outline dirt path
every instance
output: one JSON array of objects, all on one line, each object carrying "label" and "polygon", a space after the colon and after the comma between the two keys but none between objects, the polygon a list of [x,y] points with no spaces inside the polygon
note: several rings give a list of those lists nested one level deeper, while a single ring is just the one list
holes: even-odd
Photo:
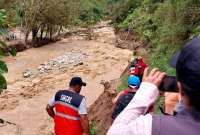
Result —
[{"label": "dirt path", "polygon": [[[113,31],[110,27],[106,27],[109,29],[103,28],[98,35],[101,40],[93,40],[89,41],[81,40],[64,39],[56,43],[50,44],[46,46],[39,48],[30,49],[23,52],[18,53],[17,57],[9,57],[5,58],[9,68],[9,72],[6,76],[8,83],[8,88],[0,97],[0,117],[5,119],[16,123],[20,125],[21,131],[20,135],[49,135],[53,134],[53,123],[52,119],[48,117],[45,111],[45,107],[48,101],[57,90],[66,88],[67,85],[70,78],[77,75],[82,77],[89,84],[82,90],[82,94],[86,96],[87,104],[88,106],[92,104],[98,97],[103,91],[103,86],[99,84],[101,80],[107,80],[114,79],[119,77],[121,73],[127,65],[127,61],[131,55],[131,51],[123,49],[116,48],[114,44],[108,43],[102,43],[107,41],[101,39],[106,39],[109,41],[114,40],[115,36]],[[47,74],[38,75],[34,78],[30,78],[24,79],[22,76],[22,72],[29,69],[36,71],[38,66],[48,60],[54,58],[72,50],[78,50],[82,53],[87,56],[84,61],[82,65],[70,67],[63,71],[53,71]],[[7,125],[9,126],[0,126],[0,135],[14,135],[19,134],[15,126]]]}]

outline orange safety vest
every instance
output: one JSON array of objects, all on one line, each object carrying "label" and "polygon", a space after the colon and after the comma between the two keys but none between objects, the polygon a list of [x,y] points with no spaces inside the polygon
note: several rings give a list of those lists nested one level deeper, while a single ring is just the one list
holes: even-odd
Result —
[{"label": "orange safety vest", "polygon": [[56,112],[54,118],[55,126],[54,128],[56,135],[82,135],[83,133],[83,131],[80,120],[80,116],[78,112],[78,108],[83,98],[84,97],[76,93],[66,90],[61,90],[57,92],[55,98],[55,108]]}]

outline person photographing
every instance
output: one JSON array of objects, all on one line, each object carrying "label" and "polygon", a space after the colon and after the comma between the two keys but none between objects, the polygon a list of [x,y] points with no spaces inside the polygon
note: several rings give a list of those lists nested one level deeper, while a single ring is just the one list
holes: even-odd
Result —
[{"label": "person photographing", "polygon": [[142,82],[139,88],[134,97],[128,105],[119,115],[115,120],[108,132],[107,135],[199,135],[200,123],[200,38],[197,37],[188,42],[181,50],[181,51],[173,56],[171,61],[171,65],[176,68],[177,86],[182,100],[184,105],[184,109],[175,115],[157,115],[145,114],[150,106],[155,103],[159,96],[159,88],[162,81],[166,74],[158,69],[154,69],[148,74],[148,68],[145,69]]}]

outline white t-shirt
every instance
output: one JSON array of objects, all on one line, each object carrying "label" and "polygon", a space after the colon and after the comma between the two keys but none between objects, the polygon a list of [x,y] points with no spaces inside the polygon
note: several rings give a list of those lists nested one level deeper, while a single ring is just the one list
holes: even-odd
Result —
[{"label": "white t-shirt", "polygon": [[[83,98],[80,105],[79,104],[78,113],[81,115],[87,114],[86,102],[85,98]],[[55,107],[55,96],[53,96],[49,101],[49,103],[48,104],[53,107],[54,105]]]}]

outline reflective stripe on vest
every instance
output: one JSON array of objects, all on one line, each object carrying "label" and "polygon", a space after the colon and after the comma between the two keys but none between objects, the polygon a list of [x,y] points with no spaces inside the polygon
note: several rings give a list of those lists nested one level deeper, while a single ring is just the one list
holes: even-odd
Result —
[{"label": "reflective stripe on vest", "polygon": [[67,119],[74,120],[80,120],[80,118],[67,115],[68,114],[64,114],[62,113],[56,112],[55,116],[56,115]]},{"label": "reflective stripe on vest", "polygon": [[80,120],[80,117],[76,117],[78,114],[78,108],[70,104],[60,101],[56,101],[55,105],[59,105],[63,106],[67,108],[69,108],[73,110],[74,110],[76,115],[74,116],[70,114],[67,114],[67,112],[61,112],[63,111],[59,112],[61,111],[57,112],[56,111],[56,115],[67,119],[74,120]]},{"label": "reflective stripe on vest", "polygon": [[79,113],[79,107],[83,98],[83,97],[75,93],[65,90],[61,90],[57,92],[55,98],[55,115],[54,119],[55,125],[54,129],[56,134],[59,135],[83,135],[83,130],[81,124],[81,120],[80,122],[81,117]]}]

